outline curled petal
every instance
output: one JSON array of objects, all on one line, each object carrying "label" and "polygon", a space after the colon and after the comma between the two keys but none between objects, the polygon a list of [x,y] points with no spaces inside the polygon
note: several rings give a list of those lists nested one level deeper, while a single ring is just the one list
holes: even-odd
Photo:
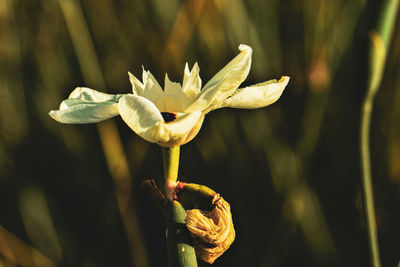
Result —
[{"label": "curled petal", "polygon": [[238,49],[242,52],[238,55],[221,70],[206,84],[198,96],[193,104],[186,109],[186,112],[191,112],[199,110],[203,111],[207,109],[210,105],[217,105],[228,97],[233,94],[240,84],[244,81],[248,74],[250,69],[251,61],[252,50],[249,46],[245,45],[240,45]]},{"label": "curled petal", "polygon": [[73,90],[69,96],[69,99],[78,99],[86,101],[97,102],[113,102],[117,103],[119,100],[123,95],[121,94],[115,94],[117,95],[103,93],[89,88],[83,87],[78,87]]},{"label": "curled petal", "polygon": [[72,91],[67,100],[62,101],[58,110],[53,110],[48,113],[54,119],[62,123],[92,123],[102,121],[112,117],[118,115],[118,111],[117,104],[119,100],[123,95],[115,95],[103,93],[86,87],[78,87]]},{"label": "curled petal", "polygon": [[127,95],[122,97],[118,105],[118,109],[120,114],[123,119],[133,131],[146,140],[153,143],[157,143],[163,146],[169,146],[180,145],[189,141],[187,139],[191,132],[202,118],[201,112],[190,113],[186,114],[178,114],[177,118],[170,122],[166,123],[163,118],[160,112],[154,104],[146,98],[134,95]]},{"label": "curled petal", "polygon": [[156,134],[156,128],[160,123],[164,121],[162,116],[160,112],[154,104],[149,100],[143,97],[135,95],[126,95],[121,98],[118,105],[118,109],[120,114],[122,118],[131,129],[136,133],[146,140],[153,143],[158,141]]},{"label": "curled petal", "polygon": [[158,129],[157,134],[159,139],[158,144],[164,147],[180,146],[192,140],[196,135],[200,129],[201,126],[204,119],[203,113],[199,111],[197,112],[182,114],[178,114],[177,118],[173,121],[166,123],[162,123],[158,125]]},{"label": "curled petal", "polygon": [[110,118],[114,116],[118,115],[118,104],[113,102],[95,102],[85,101],[77,99],[67,99],[62,102],[60,106],[60,110],[53,110],[48,113],[54,119],[62,123],[66,123],[70,124],[75,123],[81,124],[82,123],[93,123],[102,121]]},{"label": "curled petal", "polygon": [[220,256],[225,252],[234,241],[235,235],[230,208],[230,205],[221,197],[217,195],[214,208],[210,211],[202,211],[198,209],[186,210],[186,226],[191,233],[194,240],[194,244],[197,256],[204,261],[211,264]]},{"label": "curled petal", "polygon": [[284,76],[278,81],[276,80],[272,80],[261,83],[247,87],[239,89],[237,91],[234,95],[228,98],[218,106],[214,107],[214,109],[225,107],[239,108],[248,109],[252,109],[264,107],[269,105],[273,103],[278,100],[289,81],[290,77]]}]

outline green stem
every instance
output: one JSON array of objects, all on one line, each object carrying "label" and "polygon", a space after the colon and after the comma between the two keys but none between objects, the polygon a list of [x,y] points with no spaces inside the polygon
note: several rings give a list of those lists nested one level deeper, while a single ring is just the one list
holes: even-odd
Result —
[{"label": "green stem", "polygon": [[178,201],[172,200],[168,213],[167,241],[168,251],[168,261],[169,267],[197,267],[197,263],[195,251],[192,242],[193,242],[189,232],[185,224],[186,212],[182,206]]},{"label": "green stem", "polygon": [[367,227],[368,231],[369,244],[371,253],[371,262],[374,267],[381,267],[380,260],[374,203],[371,168],[370,151],[370,137],[369,132],[375,96],[378,91],[383,75],[387,54],[399,4],[400,0],[387,0],[383,2],[379,11],[378,22],[374,30],[370,32],[371,43],[369,53],[369,74],[367,84],[367,94],[363,104],[361,113],[360,136],[361,161],[362,169],[362,184]]},{"label": "green stem", "polygon": [[[193,242],[185,223],[186,211],[178,201],[173,200],[169,206],[168,215],[167,238],[168,261],[169,267],[197,267],[197,263],[195,251],[192,242]],[[163,149],[164,174],[166,184],[168,179],[175,183],[178,176],[179,162],[180,146],[172,147],[168,149]]]},{"label": "green stem", "polygon": [[376,226],[375,213],[373,191],[371,173],[370,159],[369,138],[369,131],[371,118],[372,106],[372,101],[366,100],[364,103],[362,110],[361,125],[361,150],[362,172],[362,181],[364,202],[366,218],[366,223],[368,231],[369,244],[370,248],[371,256],[371,260],[374,267],[381,267],[379,253],[377,231]]},{"label": "green stem", "polygon": [[164,171],[165,181],[168,179],[172,180],[174,183],[177,179],[178,175],[179,163],[180,149],[179,145],[174,147],[168,148],[163,148],[162,153],[163,151],[163,155]]}]

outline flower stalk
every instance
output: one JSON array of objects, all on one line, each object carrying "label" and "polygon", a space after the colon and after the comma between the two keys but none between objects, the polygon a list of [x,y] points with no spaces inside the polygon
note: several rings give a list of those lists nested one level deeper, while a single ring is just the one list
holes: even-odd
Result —
[{"label": "flower stalk", "polygon": [[176,182],[178,175],[179,163],[180,151],[180,147],[178,146],[174,146],[176,147],[164,148],[162,150],[163,155],[164,171],[165,180],[167,183],[167,179],[172,180],[170,181]]},{"label": "flower stalk", "polygon": [[367,84],[367,93],[363,103],[361,112],[360,135],[361,164],[362,168],[362,186],[364,202],[365,216],[368,233],[369,242],[371,257],[371,262],[373,267],[381,267],[380,260],[374,203],[374,196],[372,182],[372,178],[370,154],[370,135],[369,131],[370,127],[374,100],[382,79],[388,50],[396,16],[399,5],[399,0],[387,0],[382,2],[381,8],[379,12],[378,22],[376,28],[370,31],[370,35],[369,66],[369,74]]},{"label": "flower stalk", "polygon": [[[168,208],[167,242],[168,258],[169,267],[197,267],[197,261],[192,239],[190,233],[186,227],[186,212],[182,205],[177,200],[172,200]],[[179,163],[180,147],[178,146],[167,148],[163,148],[163,152],[164,172],[167,195],[170,195],[168,186],[171,182],[175,183],[178,175]]]},{"label": "flower stalk", "polygon": [[168,213],[167,241],[168,261],[169,267],[198,267],[197,262],[195,250],[193,246],[193,241],[187,228],[186,227],[186,212],[182,205],[178,201],[172,200]]}]

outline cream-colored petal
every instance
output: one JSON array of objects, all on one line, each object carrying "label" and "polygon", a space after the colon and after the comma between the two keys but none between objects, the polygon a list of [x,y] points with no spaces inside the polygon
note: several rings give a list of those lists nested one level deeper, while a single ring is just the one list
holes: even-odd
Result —
[{"label": "cream-colored petal", "polygon": [[130,81],[132,86],[132,90],[134,94],[141,95],[143,94],[144,86],[140,80],[139,80],[130,72],[128,72],[129,78]]},{"label": "cream-colored petal", "polygon": [[153,143],[157,143],[163,146],[171,146],[184,144],[187,139],[187,136],[202,118],[202,112],[197,112],[189,114],[179,114],[175,120],[167,123],[165,123],[161,113],[153,103],[147,99],[136,95],[127,95],[122,97],[118,105],[118,109],[120,114],[123,119],[133,131],[146,140]]},{"label": "cream-colored petal", "polygon": [[58,122],[71,124],[75,123],[79,124],[84,123],[93,123],[105,120],[117,115],[118,115],[118,104],[114,102],[93,102],[76,99],[67,99],[60,104],[60,110],[53,110],[49,112],[49,115]]},{"label": "cream-colored petal", "polygon": [[[159,124],[159,129],[158,133],[160,141],[157,143],[163,146],[173,146],[182,145],[192,140],[197,133],[201,126],[204,117],[200,111],[192,113],[180,114],[175,120],[167,123],[163,123]],[[195,130],[195,133],[192,133],[192,130]]]},{"label": "cream-colored petal", "polygon": [[199,74],[199,68],[197,62],[193,66],[191,71],[189,70],[188,63],[186,63],[184,73],[182,88],[183,92],[192,100],[196,98],[200,91],[202,82],[200,77]]},{"label": "cream-colored petal", "polygon": [[182,88],[180,84],[180,83],[170,81],[168,75],[168,74],[165,75],[164,90],[164,94],[174,95],[178,95],[182,92]]},{"label": "cream-colored petal", "polygon": [[135,95],[126,95],[121,98],[118,105],[118,109],[120,114],[122,118],[131,129],[137,134],[146,140],[155,143],[159,141],[158,134],[158,125],[164,122],[163,118],[160,112],[154,104],[149,100],[143,97]]},{"label": "cream-colored petal", "polygon": [[69,99],[78,99],[87,101],[98,102],[107,102],[105,101],[112,102],[118,102],[121,97],[123,96],[122,94],[118,94],[116,95],[103,93],[89,88],[83,87],[78,87],[73,90],[69,96]]},{"label": "cream-colored petal", "polygon": [[230,62],[209,81],[203,88],[193,104],[186,109],[186,112],[191,112],[199,110],[206,110],[209,106],[213,105],[217,105],[228,97],[233,94],[240,84],[244,81],[248,74],[250,69],[251,61],[252,50],[249,46],[245,45],[240,45],[238,49],[242,52],[238,55]]},{"label": "cream-colored petal", "polygon": [[[143,94],[142,96],[146,98],[152,102],[155,103],[159,102],[159,101],[163,96],[163,91],[159,84],[152,74],[148,71],[143,70],[143,79],[144,89]],[[160,106],[156,105],[159,110],[164,110],[164,106]]]},{"label": "cream-colored petal", "polygon": [[160,111],[176,112],[181,113],[193,102],[182,92],[182,88],[180,84],[175,82],[171,82],[169,79],[167,74],[166,73],[165,80],[164,93],[162,98],[160,98],[159,102],[155,103],[157,107],[158,106],[162,107],[164,108]]},{"label": "cream-colored petal", "polygon": [[273,103],[278,100],[289,81],[290,77],[284,76],[278,81],[276,80],[272,80],[261,83],[247,87],[238,89],[236,93],[232,96],[228,98],[218,106],[213,107],[212,109],[227,107],[248,109],[252,109],[264,107],[269,105]]}]

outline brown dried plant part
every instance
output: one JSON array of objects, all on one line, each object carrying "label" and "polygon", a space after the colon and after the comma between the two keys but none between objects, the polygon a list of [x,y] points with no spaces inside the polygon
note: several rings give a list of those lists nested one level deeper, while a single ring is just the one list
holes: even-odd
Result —
[{"label": "brown dried plant part", "polygon": [[206,262],[211,264],[228,249],[235,239],[235,233],[229,204],[223,198],[216,194],[213,200],[214,208],[210,211],[203,211],[198,209],[186,210],[186,225],[192,236],[197,257]]}]

